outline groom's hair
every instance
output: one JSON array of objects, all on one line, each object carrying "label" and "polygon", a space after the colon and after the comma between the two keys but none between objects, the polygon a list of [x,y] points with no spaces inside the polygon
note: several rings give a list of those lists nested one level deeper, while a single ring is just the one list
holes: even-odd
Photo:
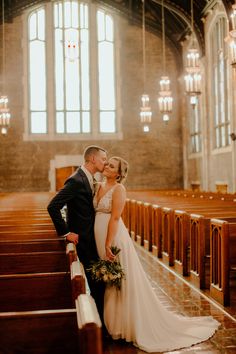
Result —
[{"label": "groom's hair", "polygon": [[84,150],[84,154],[83,154],[85,162],[86,161],[88,161],[88,159],[91,155],[95,154],[100,151],[106,152],[107,154],[107,152],[104,148],[94,145],[93,145],[86,147],[86,149]]}]

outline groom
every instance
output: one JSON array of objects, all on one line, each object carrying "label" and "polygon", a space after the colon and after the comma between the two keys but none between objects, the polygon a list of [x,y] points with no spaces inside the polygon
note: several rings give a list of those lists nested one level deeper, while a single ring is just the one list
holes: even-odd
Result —
[{"label": "groom", "polygon": [[[78,168],[76,172],[67,179],[63,187],[50,202],[47,208],[59,236],[64,237],[67,241],[72,242],[76,245],[78,256],[84,266],[85,270],[90,266],[91,261],[97,260],[98,256],[94,236],[94,224],[95,214],[93,206],[93,195],[94,191],[93,176],[96,172],[103,172],[105,166],[107,162],[107,154],[105,150],[98,146],[88,146],[84,152],[84,164]],[[91,293],[95,300],[101,318],[103,321],[103,304],[104,288],[103,284],[94,283],[91,278],[90,273],[86,271],[86,276],[90,287]],[[67,208],[67,221],[62,218],[61,210],[66,204]]]}]

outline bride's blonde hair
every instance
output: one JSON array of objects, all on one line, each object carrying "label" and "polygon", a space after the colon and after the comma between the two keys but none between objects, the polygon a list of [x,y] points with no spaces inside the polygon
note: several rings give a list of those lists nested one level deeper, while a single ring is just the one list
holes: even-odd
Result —
[{"label": "bride's blonde hair", "polygon": [[114,156],[110,158],[113,159],[119,162],[118,167],[118,172],[119,176],[117,176],[117,182],[119,183],[123,183],[125,180],[128,174],[128,170],[129,166],[127,161],[120,157]]}]

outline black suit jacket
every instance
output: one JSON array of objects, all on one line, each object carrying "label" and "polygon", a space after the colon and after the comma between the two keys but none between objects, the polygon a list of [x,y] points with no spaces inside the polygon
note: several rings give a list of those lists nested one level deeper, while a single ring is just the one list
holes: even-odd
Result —
[{"label": "black suit jacket", "polygon": [[[93,197],[91,187],[85,174],[81,168],[78,168],[76,172],[66,180],[64,187],[58,192],[48,205],[48,210],[59,236],[64,235],[69,232],[73,232],[79,234],[79,241],[77,247],[78,256],[85,267],[89,266],[90,262],[98,258],[94,236],[94,224],[95,212],[93,206]],[[67,204],[67,222],[64,221],[61,214],[61,209]]]}]

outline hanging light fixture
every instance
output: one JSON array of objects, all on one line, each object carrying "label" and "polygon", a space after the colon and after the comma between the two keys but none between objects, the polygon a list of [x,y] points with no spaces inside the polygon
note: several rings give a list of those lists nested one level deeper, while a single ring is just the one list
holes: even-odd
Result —
[{"label": "hanging light fixture", "polygon": [[231,55],[231,64],[235,69],[236,67],[236,4],[233,4],[232,7],[233,10],[231,16],[230,15],[231,21],[232,30],[230,31],[229,32],[229,43]]},{"label": "hanging light fixture", "polygon": [[229,46],[230,46],[231,58],[231,64],[235,69],[236,67],[236,38],[231,38]]},{"label": "hanging light fixture", "polygon": [[149,96],[146,92],[146,52],[145,31],[145,0],[142,0],[143,4],[142,11],[142,42],[143,62],[143,88],[144,92],[141,98],[141,102],[142,104],[140,108],[140,119],[143,129],[144,132],[149,132],[152,119],[152,113],[149,101]]},{"label": "hanging light fixture", "polygon": [[187,76],[186,74],[184,78],[185,80],[185,88],[186,92],[190,97],[190,103],[194,108],[197,102],[197,98],[201,93],[201,78],[199,62],[199,53],[197,49],[195,47],[194,32],[193,13],[193,0],[191,0],[191,31],[192,48],[189,49],[187,54],[186,61],[186,68]]},{"label": "hanging light fixture", "polygon": [[233,10],[231,16],[230,15],[231,19],[231,22],[232,28],[231,32],[232,36],[236,37],[236,4],[233,4],[232,7]]},{"label": "hanging light fixture", "polygon": [[8,106],[8,97],[2,93],[5,93],[5,27],[4,0],[2,0],[2,90],[0,98],[0,124],[1,134],[6,135],[7,133],[10,122],[11,115]]},{"label": "hanging light fixture", "polygon": [[7,133],[10,122],[11,114],[10,116],[8,105],[8,100],[7,96],[1,96],[0,99],[0,124],[1,134],[6,135]]},{"label": "hanging light fixture", "polygon": [[161,77],[160,84],[160,89],[158,101],[159,105],[160,112],[162,113],[162,117],[164,122],[168,123],[169,119],[169,115],[172,111],[173,107],[173,99],[171,95],[170,86],[170,80],[168,76],[166,74],[166,58],[165,37],[165,26],[164,5],[164,0],[162,0],[162,66],[163,76]]},{"label": "hanging light fixture", "polygon": [[65,31],[65,55],[67,59],[71,62],[78,60],[79,56],[79,37],[78,30],[76,29],[70,28]]}]

